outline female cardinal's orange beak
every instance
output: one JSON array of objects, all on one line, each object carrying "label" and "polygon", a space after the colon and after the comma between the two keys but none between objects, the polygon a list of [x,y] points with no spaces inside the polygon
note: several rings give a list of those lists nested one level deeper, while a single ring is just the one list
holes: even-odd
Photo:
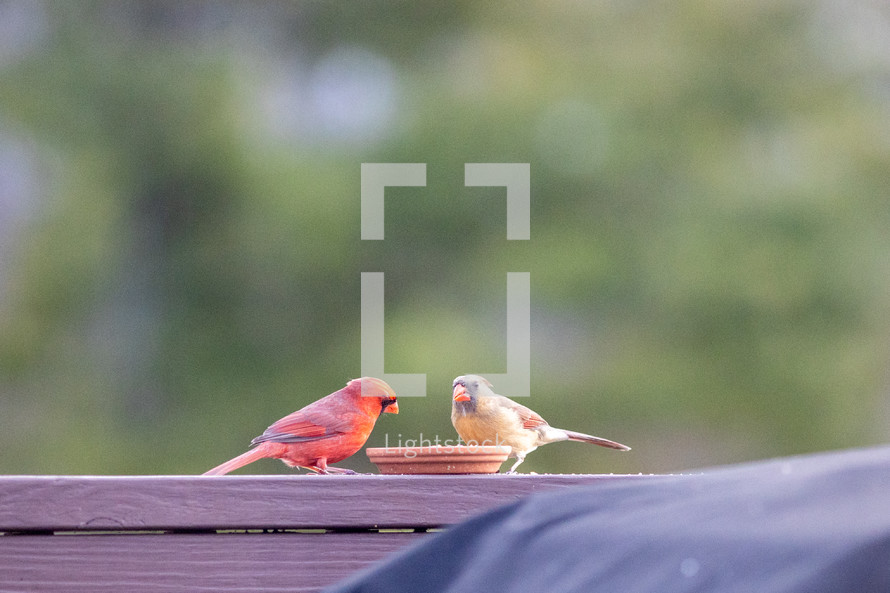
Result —
[{"label": "female cardinal's orange beak", "polygon": [[453,393],[453,400],[460,402],[470,401],[471,399],[469,395],[467,394],[465,386],[459,384],[455,386]]}]

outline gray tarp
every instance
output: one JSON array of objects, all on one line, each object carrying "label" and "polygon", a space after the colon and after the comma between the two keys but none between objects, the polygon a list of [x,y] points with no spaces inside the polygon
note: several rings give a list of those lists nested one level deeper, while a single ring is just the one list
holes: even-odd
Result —
[{"label": "gray tarp", "polygon": [[749,593],[890,592],[890,446],[772,460],[681,475],[622,480],[533,496],[469,520],[400,553],[329,590],[338,592],[485,593],[649,593],[670,593],[711,591]]}]

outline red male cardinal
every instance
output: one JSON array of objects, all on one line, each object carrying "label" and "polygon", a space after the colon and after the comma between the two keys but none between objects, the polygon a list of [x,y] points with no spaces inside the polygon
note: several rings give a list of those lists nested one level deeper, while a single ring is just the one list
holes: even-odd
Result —
[{"label": "red male cardinal", "polygon": [[350,381],[343,389],[328,395],[279,420],[267,428],[263,434],[253,439],[251,445],[256,447],[204,473],[204,475],[222,475],[262,458],[279,458],[288,466],[305,468],[321,474],[338,474],[355,473],[351,470],[327,466],[329,462],[336,463],[354,454],[364,445],[381,413],[398,413],[398,406],[395,393],[387,383],[377,378],[366,377]]},{"label": "red male cardinal", "polygon": [[549,443],[568,440],[591,443],[623,451],[631,450],[626,446],[616,442],[585,434],[552,427],[536,412],[508,398],[494,393],[490,382],[479,375],[458,376],[453,383],[453,394],[452,423],[463,441],[471,444],[508,446],[512,448],[510,456],[518,459],[507,473],[513,473],[529,453],[538,447]]}]

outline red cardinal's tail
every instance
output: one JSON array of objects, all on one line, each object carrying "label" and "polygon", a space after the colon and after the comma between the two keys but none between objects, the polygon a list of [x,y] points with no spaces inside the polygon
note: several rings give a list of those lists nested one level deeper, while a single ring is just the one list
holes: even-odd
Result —
[{"label": "red cardinal's tail", "polygon": [[627,451],[631,448],[624,445],[610,440],[572,431],[565,430],[564,431],[570,440],[590,443],[623,451]]},{"label": "red cardinal's tail", "polygon": [[264,458],[269,456],[266,447],[260,446],[250,450],[212,469],[202,475],[223,475],[259,459]]}]

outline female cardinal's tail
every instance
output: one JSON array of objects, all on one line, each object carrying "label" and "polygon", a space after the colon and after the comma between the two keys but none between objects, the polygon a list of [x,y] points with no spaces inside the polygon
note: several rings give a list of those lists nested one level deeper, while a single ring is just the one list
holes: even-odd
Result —
[{"label": "female cardinal's tail", "polygon": [[569,440],[575,441],[586,442],[623,451],[627,451],[631,449],[625,445],[606,439],[572,431],[564,430]]},{"label": "female cardinal's tail", "polygon": [[265,447],[261,445],[260,446],[250,450],[212,469],[202,475],[223,475],[259,459],[269,456]]}]

